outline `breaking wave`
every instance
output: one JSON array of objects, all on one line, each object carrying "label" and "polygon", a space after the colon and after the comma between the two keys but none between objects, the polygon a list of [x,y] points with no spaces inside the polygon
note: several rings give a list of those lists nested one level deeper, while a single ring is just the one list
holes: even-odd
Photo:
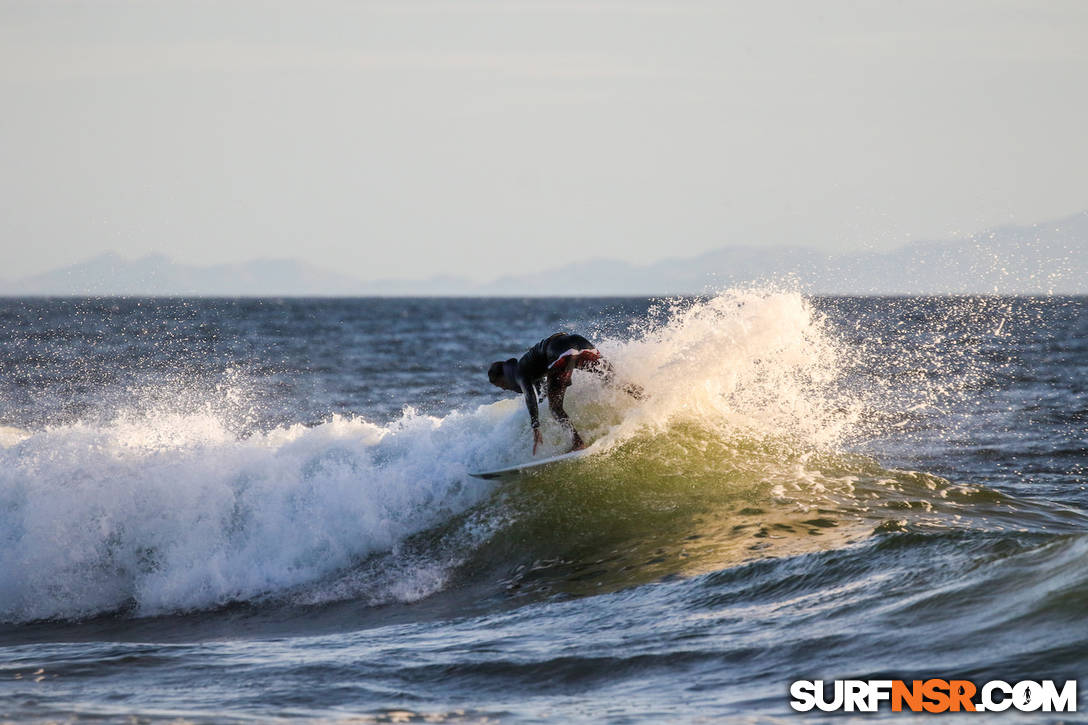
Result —
[{"label": "breaking wave", "polygon": [[[115,413],[111,419],[26,430],[0,429],[0,620],[76,619],[114,613],[143,616],[270,600],[309,604],[356,597],[372,603],[417,600],[465,578],[489,577],[510,592],[616,588],[666,575],[696,573],[751,559],[843,545],[877,530],[902,531],[961,514],[964,500],[1000,509],[1000,495],[911,472],[883,470],[870,459],[839,450],[864,415],[861,399],[841,383],[847,350],[805,299],[795,292],[746,288],[706,299],[662,303],[628,339],[600,339],[599,345],[624,380],[640,384],[648,394],[639,401],[589,375],[577,374],[567,407],[586,439],[595,441],[597,455],[574,467],[556,468],[505,487],[471,478],[466,472],[528,459],[529,431],[521,400],[511,398],[438,417],[406,412],[385,426],[357,417],[333,417],[315,426],[294,425],[241,433],[211,400],[205,411],[173,412],[165,405]],[[557,453],[565,443],[562,430],[546,421],[547,445]]]}]

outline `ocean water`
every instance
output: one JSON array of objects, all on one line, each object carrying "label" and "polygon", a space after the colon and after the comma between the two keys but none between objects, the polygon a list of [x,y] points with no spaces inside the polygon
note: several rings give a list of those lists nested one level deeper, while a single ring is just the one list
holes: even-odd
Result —
[{"label": "ocean water", "polygon": [[[1088,302],[1086,298],[809,298],[788,289],[751,287],[697,299],[5,299],[0,307],[0,720],[228,721],[296,718],[391,722],[683,722],[791,719],[789,682],[817,678],[1080,679],[1081,712],[1088,702]],[[467,471],[527,460],[532,439],[522,401],[487,384],[485,368],[559,329],[584,333],[613,361],[620,378],[646,388],[641,401],[577,372],[566,409],[597,455],[506,483],[476,480]],[[547,453],[563,450],[563,433],[544,414]]]}]

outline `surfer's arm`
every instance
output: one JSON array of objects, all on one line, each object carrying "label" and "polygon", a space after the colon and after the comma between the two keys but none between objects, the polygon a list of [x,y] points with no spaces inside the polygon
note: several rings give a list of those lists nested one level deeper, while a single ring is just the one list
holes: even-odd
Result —
[{"label": "surfer's arm", "polygon": [[519,381],[521,387],[523,391],[525,404],[528,410],[531,422],[531,427],[538,430],[540,426],[537,396],[536,391],[532,385],[521,381]]}]

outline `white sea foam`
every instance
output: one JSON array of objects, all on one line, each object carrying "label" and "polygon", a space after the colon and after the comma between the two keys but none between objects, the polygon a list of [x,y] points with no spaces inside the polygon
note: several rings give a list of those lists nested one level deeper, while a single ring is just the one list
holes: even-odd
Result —
[{"label": "white sea foam", "polygon": [[512,442],[514,400],[466,414],[454,413],[442,419],[408,413],[384,428],[359,419],[336,418],[313,428],[295,426],[239,439],[213,417],[162,414],[103,425],[69,425],[36,432],[0,452],[0,620],[17,621],[47,617],[78,617],[134,604],[140,614],[206,607],[297,586],[351,564],[369,553],[387,550],[404,538],[472,505],[488,493],[487,485],[464,475],[469,461],[485,465]]},{"label": "white sea foam", "polygon": [[581,384],[598,389],[592,395],[572,395],[572,408],[603,406],[623,416],[601,416],[611,424],[593,433],[620,442],[642,428],[664,431],[680,420],[734,435],[788,439],[807,447],[831,447],[838,443],[856,421],[861,408],[836,388],[842,363],[835,339],[827,332],[821,318],[799,293],[754,288],[729,290],[703,302],[677,301],[663,309],[664,321],[648,325],[631,341],[604,340],[600,346],[624,378],[640,384],[647,392],[647,403],[634,403],[617,388],[603,388],[591,376],[581,376]]},{"label": "white sea foam", "polygon": [[9,426],[0,426],[0,448],[11,446],[28,437],[30,433],[21,429]]},{"label": "white sea foam", "polygon": [[[392,550],[408,537],[465,511],[488,496],[492,485],[466,476],[468,470],[506,464],[528,457],[528,421],[519,398],[508,398],[494,404],[433,418],[406,410],[402,418],[382,427],[360,418],[337,417],[315,427],[293,426],[241,437],[213,413],[176,413],[160,409],[117,417],[109,423],[82,423],[5,435],[0,451],[0,621],[80,617],[131,606],[138,615],[205,608],[294,589],[351,567],[370,554]],[[630,341],[601,340],[601,349],[615,364],[620,381],[640,383],[648,394],[640,402],[579,372],[567,406],[587,438],[603,439],[606,447],[650,430],[660,434],[680,418],[728,431],[802,438],[816,445],[836,439],[851,420],[839,401],[829,400],[826,388],[835,375],[835,351],[806,302],[796,293],[751,290],[727,292],[704,302],[677,304],[660,324],[648,325]],[[393,566],[379,588],[392,598],[419,598],[443,586],[445,566],[430,560],[409,571]],[[549,447],[563,445],[562,430],[548,421]],[[309,598],[320,601],[340,594],[336,584]]]}]

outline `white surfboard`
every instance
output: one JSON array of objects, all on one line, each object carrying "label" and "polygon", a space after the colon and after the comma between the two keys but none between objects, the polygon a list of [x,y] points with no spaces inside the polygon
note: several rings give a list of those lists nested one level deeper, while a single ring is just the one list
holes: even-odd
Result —
[{"label": "white surfboard", "polygon": [[590,448],[580,450],[516,465],[489,471],[469,472],[471,476],[483,479],[508,479],[539,468],[553,464],[585,457],[591,453]]}]

